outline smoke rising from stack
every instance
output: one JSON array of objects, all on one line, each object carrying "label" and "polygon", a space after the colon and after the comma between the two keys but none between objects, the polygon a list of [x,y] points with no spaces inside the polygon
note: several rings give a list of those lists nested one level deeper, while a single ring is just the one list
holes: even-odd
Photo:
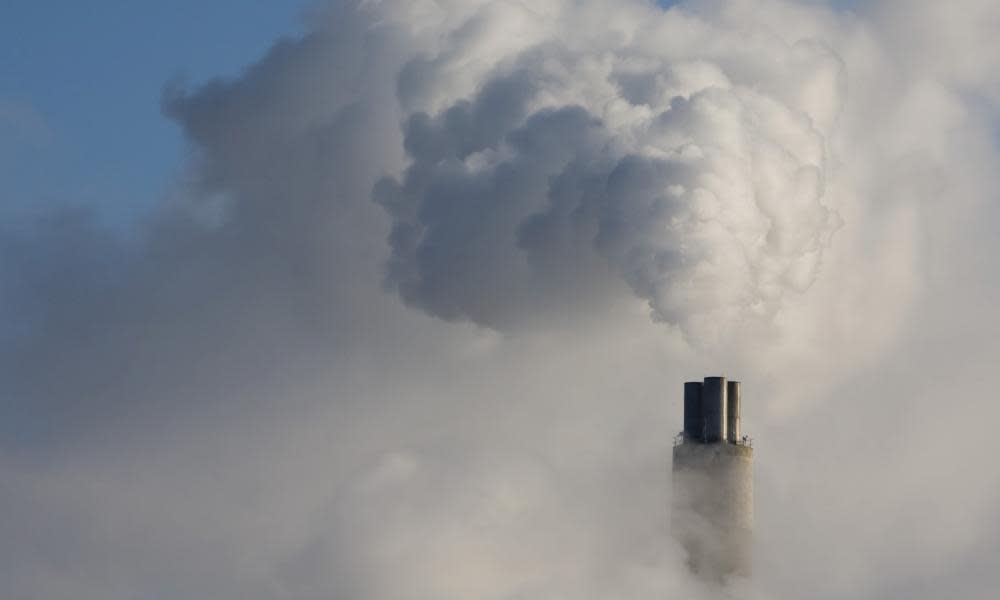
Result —
[{"label": "smoke rising from stack", "polygon": [[[842,105],[843,64],[826,46],[805,40],[793,44],[761,43],[748,53],[742,31],[635,4],[621,5],[623,15],[649,22],[610,23],[607,28],[580,28],[578,23],[607,6],[552,3],[553,14],[532,21],[531,35],[514,35],[503,51],[476,56],[478,79],[468,95],[414,106],[404,125],[404,145],[411,163],[402,176],[381,181],[375,196],[394,219],[387,282],[408,303],[446,320],[468,320],[504,331],[580,305],[599,308],[618,279],[648,303],[653,319],[678,326],[692,344],[709,346],[729,338],[745,321],[767,324],[789,298],[808,289],[818,274],[824,253],[840,223],[826,190],[830,161],[828,140]],[[413,98],[415,86],[439,90],[459,49],[446,43],[420,62],[419,74],[401,79],[400,97]],[[669,42],[683,33],[691,37],[684,46]],[[808,93],[819,86],[829,92],[818,99]],[[411,61],[402,73],[417,69]]]},{"label": "smoke rising from stack", "polygon": [[668,537],[670,431],[679,430],[681,373],[739,369],[756,399],[748,428],[758,437],[755,577],[737,590],[740,598],[992,598],[1000,525],[1000,477],[984,444],[1000,414],[980,385],[994,375],[997,346],[996,127],[1000,94],[996,2],[872,2],[853,14],[817,5],[766,0],[692,1],[667,11],[640,0],[507,2],[333,2],[311,16],[308,35],[282,41],[238,78],[167,90],[163,108],[188,137],[193,153],[183,180],[130,238],[117,238],[85,209],[0,228],[0,485],[0,596],[62,600],[122,600],[139,597],[320,600],[714,598],[718,593],[687,574],[683,549]]}]

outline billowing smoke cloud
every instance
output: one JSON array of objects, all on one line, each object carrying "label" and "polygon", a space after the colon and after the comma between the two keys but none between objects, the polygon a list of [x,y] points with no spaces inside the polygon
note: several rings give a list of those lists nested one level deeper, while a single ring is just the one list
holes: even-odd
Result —
[{"label": "billowing smoke cloud", "polygon": [[681,418],[681,381],[719,372],[743,379],[746,432],[756,437],[756,567],[753,581],[732,582],[734,598],[992,598],[1000,541],[1000,481],[989,446],[999,409],[987,393],[999,351],[996,208],[999,53],[996,3],[875,2],[852,13],[813,2],[694,0],[668,9],[640,0],[505,2],[393,0],[318,5],[305,36],[280,41],[239,78],[168,87],[163,108],[191,140],[191,162],[153,215],[124,237],[103,230],[86,207],[0,228],[0,596],[31,599],[499,599],[716,598],[723,593],[688,577],[681,549],[667,536],[670,444]]},{"label": "billowing smoke cloud", "polygon": [[[569,311],[611,288],[608,276],[620,277],[650,306],[654,319],[678,325],[691,341],[703,346],[719,340],[746,320],[770,321],[789,292],[802,292],[812,284],[839,220],[825,193],[830,167],[828,140],[843,102],[843,65],[832,51],[816,41],[765,40],[748,50],[746,33],[730,26],[697,22],[675,13],[627,23],[628,30],[579,26],[578,20],[608,7],[566,5],[532,26],[544,28],[543,41],[516,34],[506,53],[493,57],[471,98],[461,98],[432,114],[417,111],[405,122],[405,146],[412,162],[402,179],[383,181],[376,196],[393,217],[392,252],[388,280],[407,302],[446,320],[466,319],[502,330],[546,312]],[[399,95],[408,99],[423,87],[435,89],[448,64],[437,56],[456,53],[449,43],[434,57],[406,65]]]}]

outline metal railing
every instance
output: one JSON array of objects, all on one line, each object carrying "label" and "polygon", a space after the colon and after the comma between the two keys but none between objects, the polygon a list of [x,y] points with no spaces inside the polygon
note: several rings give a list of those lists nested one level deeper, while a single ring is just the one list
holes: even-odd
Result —
[{"label": "metal railing", "polygon": [[[733,445],[752,448],[752,438],[746,435],[745,435],[733,442],[725,441]],[[682,445],[685,441],[687,439],[683,431],[674,436],[673,445],[676,446]]]}]

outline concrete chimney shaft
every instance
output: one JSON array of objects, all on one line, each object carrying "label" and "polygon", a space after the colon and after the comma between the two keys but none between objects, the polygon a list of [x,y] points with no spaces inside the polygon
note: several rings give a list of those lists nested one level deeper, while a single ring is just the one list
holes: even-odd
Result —
[{"label": "concrete chimney shaft", "polygon": [[741,387],[739,382],[729,382],[723,377],[708,377],[702,382],[688,382],[684,388],[684,432],[680,442],[673,447],[673,505],[671,518],[673,534],[687,551],[689,568],[705,580],[723,582],[733,575],[750,575],[752,562],[751,537],[753,522],[753,450],[747,441],[742,439],[741,424]]}]

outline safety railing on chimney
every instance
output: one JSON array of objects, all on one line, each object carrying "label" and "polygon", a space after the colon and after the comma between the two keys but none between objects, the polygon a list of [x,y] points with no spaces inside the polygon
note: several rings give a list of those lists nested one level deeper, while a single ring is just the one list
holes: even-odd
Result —
[{"label": "safety railing on chimney", "polygon": [[[744,447],[752,448],[752,438],[745,435],[735,441],[727,441],[726,443]],[[683,430],[675,436],[673,440],[673,445],[676,446],[683,444],[686,440]]]}]

